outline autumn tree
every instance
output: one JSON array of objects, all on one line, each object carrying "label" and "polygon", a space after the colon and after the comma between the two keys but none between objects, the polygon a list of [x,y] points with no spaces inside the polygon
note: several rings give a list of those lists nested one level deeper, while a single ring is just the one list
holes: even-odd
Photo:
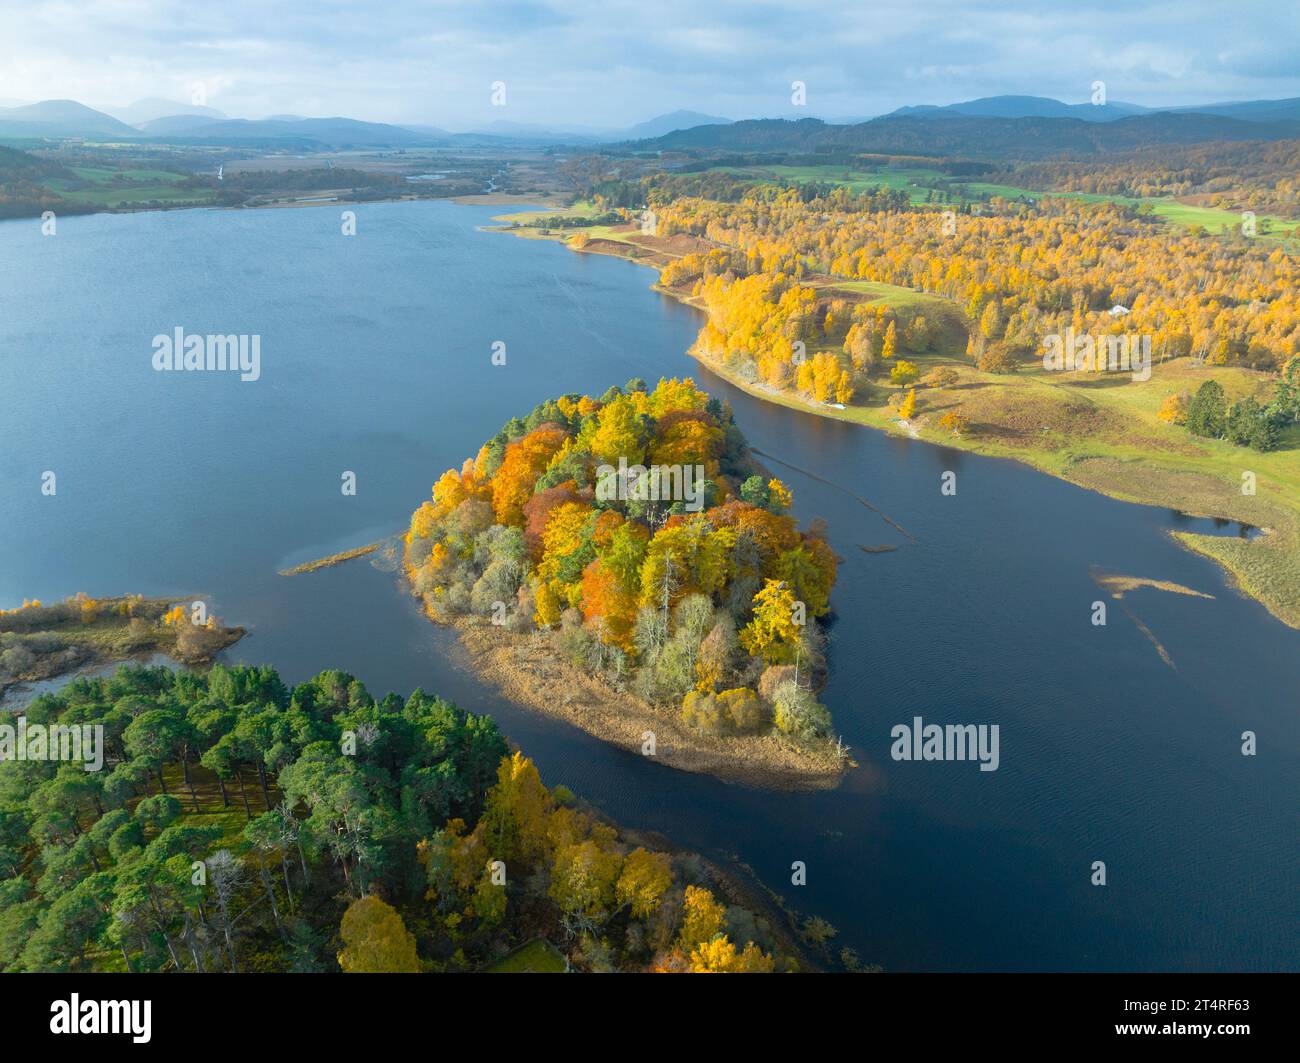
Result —
[{"label": "autumn tree", "polygon": [[753,601],[753,618],[739,634],[740,645],[752,656],[765,658],[769,663],[782,663],[792,659],[799,641],[799,627],[796,621],[798,604],[794,595],[783,580],[766,579],[762,589],[757,592]]},{"label": "autumn tree", "polygon": [[345,947],[338,954],[339,965],[345,973],[418,973],[419,969],[415,938],[405,927],[398,912],[379,898],[369,895],[355,900],[345,912],[340,925],[340,937]]}]

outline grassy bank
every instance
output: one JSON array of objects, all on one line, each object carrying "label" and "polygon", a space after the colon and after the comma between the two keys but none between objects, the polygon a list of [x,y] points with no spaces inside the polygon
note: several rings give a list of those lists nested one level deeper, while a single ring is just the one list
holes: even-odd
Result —
[{"label": "grassy bank", "polygon": [[290,576],[312,572],[339,564],[359,557],[368,555],[378,550],[383,546],[385,541],[381,540],[367,545],[346,550],[283,570],[278,571],[278,575],[285,576]]},{"label": "grassy bank", "polygon": [[648,731],[654,735],[656,760],[679,770],[713,775],[726,781],[773,789],[799,791],[835,788],[848,764],[838,757],[833,742],[804,743],[781,735],[711,737],[685,725],[676,706],[657,706],[613,687],[560,659],[543,636],[519,636],[477,619],[465,618],[455,623],[471,668],[513,701],[529,709],[565,721],[606,742],[642,756]]}]

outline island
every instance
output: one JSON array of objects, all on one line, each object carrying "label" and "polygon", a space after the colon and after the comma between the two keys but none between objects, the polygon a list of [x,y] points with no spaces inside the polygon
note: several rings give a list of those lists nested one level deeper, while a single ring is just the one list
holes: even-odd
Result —
[{"label": "island", "polygon": [[522,705],[564,719],[606,741],[674,767],[758,786],[805,790],[834,786],[852,761],[817,694],[826,680],[825,630],[838,563],[820,521],[801,531],[790,513],[792,491],[758,465],[726,404],[706,394],[690,379],[673,378],[649,388],[638,378],[598,396],[565,394],[511,420],[458,469],[446,470],[411,518],[404,545],[404,573],[431,620],[458,627],[474,668]]}]

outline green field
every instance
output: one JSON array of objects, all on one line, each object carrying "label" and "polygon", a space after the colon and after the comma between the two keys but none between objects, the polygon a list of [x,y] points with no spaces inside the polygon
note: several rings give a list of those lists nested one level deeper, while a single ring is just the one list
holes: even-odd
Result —
[{"label": "green field", "polygon": [[118,170],[107,168],[75,166],[70,168],[79,180],[57,178],[47,181],[48,187],[62,197],[78,205],[100,208],[129,208],[158,203],[174,206],[182,204],[206,205],[214,201],[214,194],[208,190],[179,188],[186,177],[182,174],[165,170],[131,169]]},{"label": "green field", "polygon": [[565,957],[546,941],[538,939],[516,950],[499,962],[488,969],[486,973],[564,973],[566,969]]},{"label": "green field", "polygon": [[[717,167],[722,171],[758,180],[784,183],[817,181],[839,184],[857,192],[882,187],[906,191],[912,203],[949,202],[999,197],[1011,200],[1025,199],[1033,201],[1049,196],[1077,199],[1088,203],[1113,202],[1137,208],[1148,205],[1155,216],[1172,224],[1190,228],[1200,226],[1211,232],[1220,233],[1238,230],[1242,220],[1239,212],[1186,204],[1169,197],[1136,198],[1127,196],[1065,192],[1044,192],[1016,186],[955,178],[937,170],[920,167],[883,167],[879,169],[859,169],[840,165],[814,166],[778,165],[757,167]],[[1259,213],[1256,218],[1262,239],[1281,239],[1300,224],[1297,220]]]}]

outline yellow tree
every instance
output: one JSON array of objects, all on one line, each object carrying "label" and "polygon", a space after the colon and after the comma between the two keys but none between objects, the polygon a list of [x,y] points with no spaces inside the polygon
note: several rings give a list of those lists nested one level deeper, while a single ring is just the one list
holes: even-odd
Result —
[{"label": "yellow tree", "polygon": [[897,352],[897,332],[895,323],[891,320],[886,331],[882,348],[881,357],[887,360],[893,359]]},{"label": "yellow tree", "polygon": [[910,389],[898,408],[899,415],[904,421],[909,421],[915,413],[917,402],[916,393],[914,388]]},{"label": "yellow tree", "polygon": [[681,948],[689,953],[701,945],[711,941],[722,933],[725,923],[725,911],[722,905],[716,901],[709,889],[687,885],[684,898],[683,920],[678,939]]},{"label": "yellow tree", "polygon": [[354,901],[345,912],[340,925],[340,936],[345,947],[338,954],[339,965],[345,973],[418,973],[419,969],[415,938],[405,927],[398,912],[377,897],[369,896]]},{"label": "yellow tree", "polygon": [[774,959],[769,955],[764,953],[752,941],[746,945],[743,951],[738,952],[734,944],[724,935],[702,944],[693,949],[690,956],[690,972],[695,973],[771,973],[774,969]]},{"label": "yellow tree", "polygon": [[549,895],[564,912],[581,913],[591,919],[601,919],[612,909],[623,861],[621,855],[614,845],[612,830],[596,825],[589,839],[557,848],[552,868]]},{"label": "yellow tree", "polygon": [[780,663],[792,657],[799,638],[799,627],[795,621],[798,602],[784,580],[765,579],[764,587],[755,594],[753,601],[753,618],[740,633],[739,641],[750,656],[766,658],[771,663]]},{"label": "yellow tree", "polygon": [[498,768],[497,782],[488,792],[481,821],[489,857],[496,860],[533,859],[544,850],[546,838],[546,818],[553,803],[533,762],[517,750],[513,755],[502,758]]},{"label": "yellow tree", "polygon": [[665,893],[673,881],[669,859],[665,854],[652,852],[639,847],[626,856],[621,874],[616,885],[616,898],[620,904],[628,904],[632,917],[643,918],[653,913],[659,906]]}]

